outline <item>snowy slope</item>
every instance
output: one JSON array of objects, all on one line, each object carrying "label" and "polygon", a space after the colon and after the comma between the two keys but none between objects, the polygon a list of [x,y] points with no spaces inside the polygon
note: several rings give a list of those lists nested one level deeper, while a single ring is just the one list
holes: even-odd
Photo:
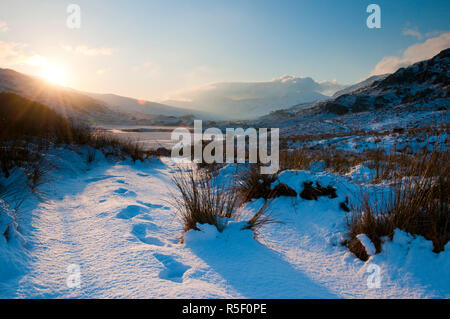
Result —
[{"label": "snowy slope", "polygon": [[259,120],[249,122],[247,125],[273,127],[279,127],[282,135],[319,134],[324,133],[328,134],[348,132],[356,130],[391,130],[396,127],[405,127],[418,126],[432,122],[449,121],[450,91],[450,48],[443,51],[430,60],[419,62],[407,68],[401,68],[396,72],[373,82],[369,85],[358,88],[353,92],[340,95],[336,98],[307,105],[281,110],[260,118]]},{"label": "snowy slope", "polygon": [[360,90],[372,85],[375,81],[379,81],[389,76],[389,74],[385,74],[383,75],[375,75],[353,85],[347,87],[334,93],[332,97],[335,98],[341,96],[341,95],[351,93],[357,90]]},{"label": "snowy slope", "polygon": [[[53,181],[42,188],[46,202],[36,199],[27,201],[21,220],[21,231],[26,241],[21,250],[14,246],[17,270],[0,278],[0,297],[5,298],[62,298],[73,297],[96,298],[359,298],[450,297],[450,243],[440,255],[431,252],[431,243],[421,238],[412,238],[400,232],[396,234],[392,243],[386,243],[384,252],[370,258],[365,264],[338,243],[343,236],[346,214],[337,206],[344,197],[355,193],[360,188],[345,178],[326,173],[316,173],[301,171],[284,171],[279,180],[298,190],[304,180],[319,180],[322,184],[333,183],[338,189],[338,199],[321,198],[317,201],[307,201],[300,198],[281,197],[274,200],[269,208],[275,218],[284,223],[267,225],[260,239],[255,240],[251,231],[241,231],[242,223],[231,223],[224,232],[218,233],[214,227],[203,225],[200,231],[191,231],[185,235],[185,243],[180,243],[182,229],[167,199],[173,188],[170,179],[177,165],[169,160],[133,164],[130,160],[118,164],[107,161],[97,154],[98,163],[88,165],[85,160],[86,152],[73,153],[64,148],[50,152],[59,168],[53,172]],[[368,268],[375,263],[381,268],[381,287],[376,289],[367,288]],[[81,273],[81,287],[69,288],[66,284],[68,276],[67,267],[74,264],[79,265]],[[258,200],[248,204],[242,211],[243,216],[249,215],[263,204]],[[222,178],[231,178],[234,168],[229,166],[220,171]],[[5,242],[0,251],[5,253]]]},{"label": "snowy slope", "polygon": [[431,59],[416,63],[406,68],[401,68],[394,73],[385,77],[381,80],[373,82],[371,85],[340,96],[333,100],[321,103],[316,107],[324,111],[339,114],[353,113],[400,105],[404,104],[413,106],[418,105],[428,105],[441,100],[442,106],[449,106],[448,101],[450,98],[450,48],[441,52]]}]

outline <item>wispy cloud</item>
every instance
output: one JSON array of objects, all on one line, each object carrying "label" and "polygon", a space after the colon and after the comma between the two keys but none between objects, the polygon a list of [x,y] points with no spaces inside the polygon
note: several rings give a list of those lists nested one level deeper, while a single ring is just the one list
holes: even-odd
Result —
[{"label": "wispy cloud", "polygon": [[81,54],[89,56],[106,55],[112,55],[114,51],[112,48],[101,47],[97,48],[91,48],[85,45],[81,45],[73,47],[73,46],[66,45],[62,45],[63,49],[67,51]]},{"label": "wispy cloud", "polygon": [[9,29],[9,27],[8,27],[6,22],[4,21],[0,21],[0,32],[7,32]]},{"label": "wispy cloud", "polygon": [[431,38],[421,43],[414,44],[406,49],[401,56],[394,56],[384,57],[375,67],[370,74],[370,76],[395,72],[399,68],[408,66],[419,61],[431,58],[443,50],[450,47],[450,32],[446,32],[437,37]]},{"label": "wispy cloud", "polygon": [[0,67],[10,67],[25,66],[33,68],[42,68],[50,63],[46,57],[35,53],[29,49],[27,44],[23,43],[11,42],[0,41]]},{"label": "wispy cloud", "polygon": [[404,28],[402,32],[403,35],[416,37],[418,40],[422,40],[424,37],[420,31],[416,28],[415,29],[411,28]]},{"label": "wispy cloud", "polygon": [[27,46],[26,44],[13,42],[5,42],[0,40],[0,65],[5,67],[12,66],[24,63],[30,58],[24,51]]}]

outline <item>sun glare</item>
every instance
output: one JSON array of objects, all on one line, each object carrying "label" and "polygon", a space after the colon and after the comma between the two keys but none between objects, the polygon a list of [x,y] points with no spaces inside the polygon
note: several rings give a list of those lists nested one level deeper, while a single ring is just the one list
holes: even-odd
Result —
[{"label": "sun glare", "polygon": [[55,65],[49,65],[44,68],[42,72],[42,76],[48,81],[55,84],[60,85],[66,85],[66,75],[63,69]]}]

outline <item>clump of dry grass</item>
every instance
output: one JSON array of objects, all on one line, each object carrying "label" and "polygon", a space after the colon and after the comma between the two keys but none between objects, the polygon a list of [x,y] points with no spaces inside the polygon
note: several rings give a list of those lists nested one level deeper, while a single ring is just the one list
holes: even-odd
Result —
[{"label": "clump of dry grass", "polygon": [[[184,171],[180,169],[172,179],[178,191],[177,194],[172,194],[171,202],[178,214],[184,227],[184,232],[191,230],[199,230],[197,224],[207,224],[214,225],[220,233],[225,229],[230,219],[241,220],[239,209],[243,203],[237,189],[230,183],[225,185],[218,182],[211,172],[203,170],[192,170]],[[267,214],[268,200],[247,222],[243,229],[251,229],[254,233],[256,238],[265,224],[278,222]]]},{"label": "clump of dry grass", "polygon": [[292,149],[282,150],[280,153],[280,166],[281,170],[295,169],[299,169],[304,170],[309,169],[310,166],[315,157],[312,156],[312,152],[305,148],[299,148],[297,149]]},{"label": "clump of dry grass", "polygon": [[[365,165],[371,169],[375,170],[375,174],[373,182],[378,183],[384,181],[394,181],[405,176],[414,176],[414,171],[417,164],[430,155],[429,149],[438,146],[437,141],[445,132],[448,136],[450,125],[441,120],[441,123],[431,123],[423,127],[401,128],[397,128],[392,131],[376,132],[357,131],[346,133],[322,135],[313,135],[299,136],[287,139],[283,139],[281,143],[284,147],[280,152],[280,166],[281,170],[292,169],[309,170],[314,162],[323,162],[323,169],[333,173],[344,174],[348,173],[354,167],[361,164]],[[325,145],[306,146],[310,142],[325,139],[330,139],[338,137],[377,137],[389,135],[396,139],[392,151],[388,152],[382,147],[378,147],[374,149],[354,150],[348,150],[338,149],[332,145]],[[427,142],[425,146],[420,150],[414,151],[407,146],[401,149],[396,146],[400,136],[407,140],[411,138],[419,142]],[[295,149],[287,149],[288,142],[293,143],[297,142],[304,145]],[[445,152],[449,150],[440,150],[440,152]],[[438,137],[434,141],[432,137]],[[447,138],[444,144],[449,142]]]},{"label": "clump of dry grass", "polygon": [[[361,204],[350,218],[349,223],[349,239],[346,243],[352,251],[351,244],[358,234],[364,233],[370,238],[376,247],[377,253],[381,251],[383,238],[392,238],[395,229],[399,229],[414,235],[419,235],[433,242],[433,251],[437,253],[444,250],[444,246],[450,239],[450,217],[449,208],[450,186],[450,157],[448,151],[441,152],[435,149],[431,152],[415,156],[415,161],[411,162],[409,167],[391,188],[390,196],[377,202],[371,202],[367,193],[364,197]],[[353,252],[358,255],[358,251]]]},{"label": "clump of dry grass", "polygon": [[302,147],[301,148],[284,150],[280,153],[280,167],[282,170],[291,169],[308,170],[314,162],[323,162],[324,166],[324,169],[334,173],[344,174],[349,172],[353,167],[363,162],[364,158],[360,153],[349,151],[340,150],[333,147],[316,147],[312,148]]},{"label": "clump of dry grass", "polygon": [[205,170],[209,173],[213,175],[217,175],[220,169],[224,167],[224,164],[222,163],[218,163],[214,162],[212,163],[200,162],[196,162],[196,165],[198,169]]},{"label": "clump of dry grass", "polygon": [[271,185],[278,177],[274,174],[261,174],[260,167],[259,165],[251,165],[247,170],[242,173],[240,177],[237,185],[236,190],[239,195],[240,200],[245,203],[253,199],[263,198],[266,199],[270,198],[272,192]]},{"label": "clump of dry grass", "polygon": [[251,229],[254,233],[255,238],[259,236],[263,227],[264,226],[268,224],[277,223],[281,223],[281,222],[272,217],[267,211],[269,204],[270,206],[270,201],[265,201],[265,202],[257,212],[248,220],[247,225],[243,228],[246,229]]},{"label": "clump of dry grass", "polygon": [[214,225],[220,233],[226,227],[227,219],[236,217],[238,205],[238,198],[236,193],[232,188],[216,183],[213,177],[208,171],[198,170],[185,171],[179,170],[172,179],[177,189],[179,194],[172,196],[172,202],[184,226],[185,233],[191,229],[198,230],[197,224],[207,224]]},{"label": "clump of dry grass", "polygon": [[37,157],[25,170],[28,180],[28,186],[32,192],[36,193],[39,186],[40,186],[48,181],[48,173],[55,167],[43,158],[37,153]]}]

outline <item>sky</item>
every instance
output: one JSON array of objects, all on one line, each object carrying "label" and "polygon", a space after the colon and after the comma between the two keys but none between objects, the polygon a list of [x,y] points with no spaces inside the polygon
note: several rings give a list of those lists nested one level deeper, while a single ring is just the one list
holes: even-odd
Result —
[{"label": "sky", "polygon": [[[140,1],[134,0],[73,0],[69,1],[55,0],[1,0],[0,5],[0,67],[6,67],[30,74],[47,77],[73,88],[90,92],[111,93],[156,101],[161,101],[213,82],[258,82],[271,81],[287,75],[298,77],[310,77],[317,81],[336,81],[343,84],[352,84],[374,74],[386,72],[422,57],[426,57],[435,51],[450,46],[450,2],[446,0],[347,1],[319,0],[272,1],[158,0]],[[381,7],[381,29],[368,29],[366,7],[373,2]],[[67,27],[67,6],[72,3],[79,5],[81,12],[80,28],[71,29]]]}]

